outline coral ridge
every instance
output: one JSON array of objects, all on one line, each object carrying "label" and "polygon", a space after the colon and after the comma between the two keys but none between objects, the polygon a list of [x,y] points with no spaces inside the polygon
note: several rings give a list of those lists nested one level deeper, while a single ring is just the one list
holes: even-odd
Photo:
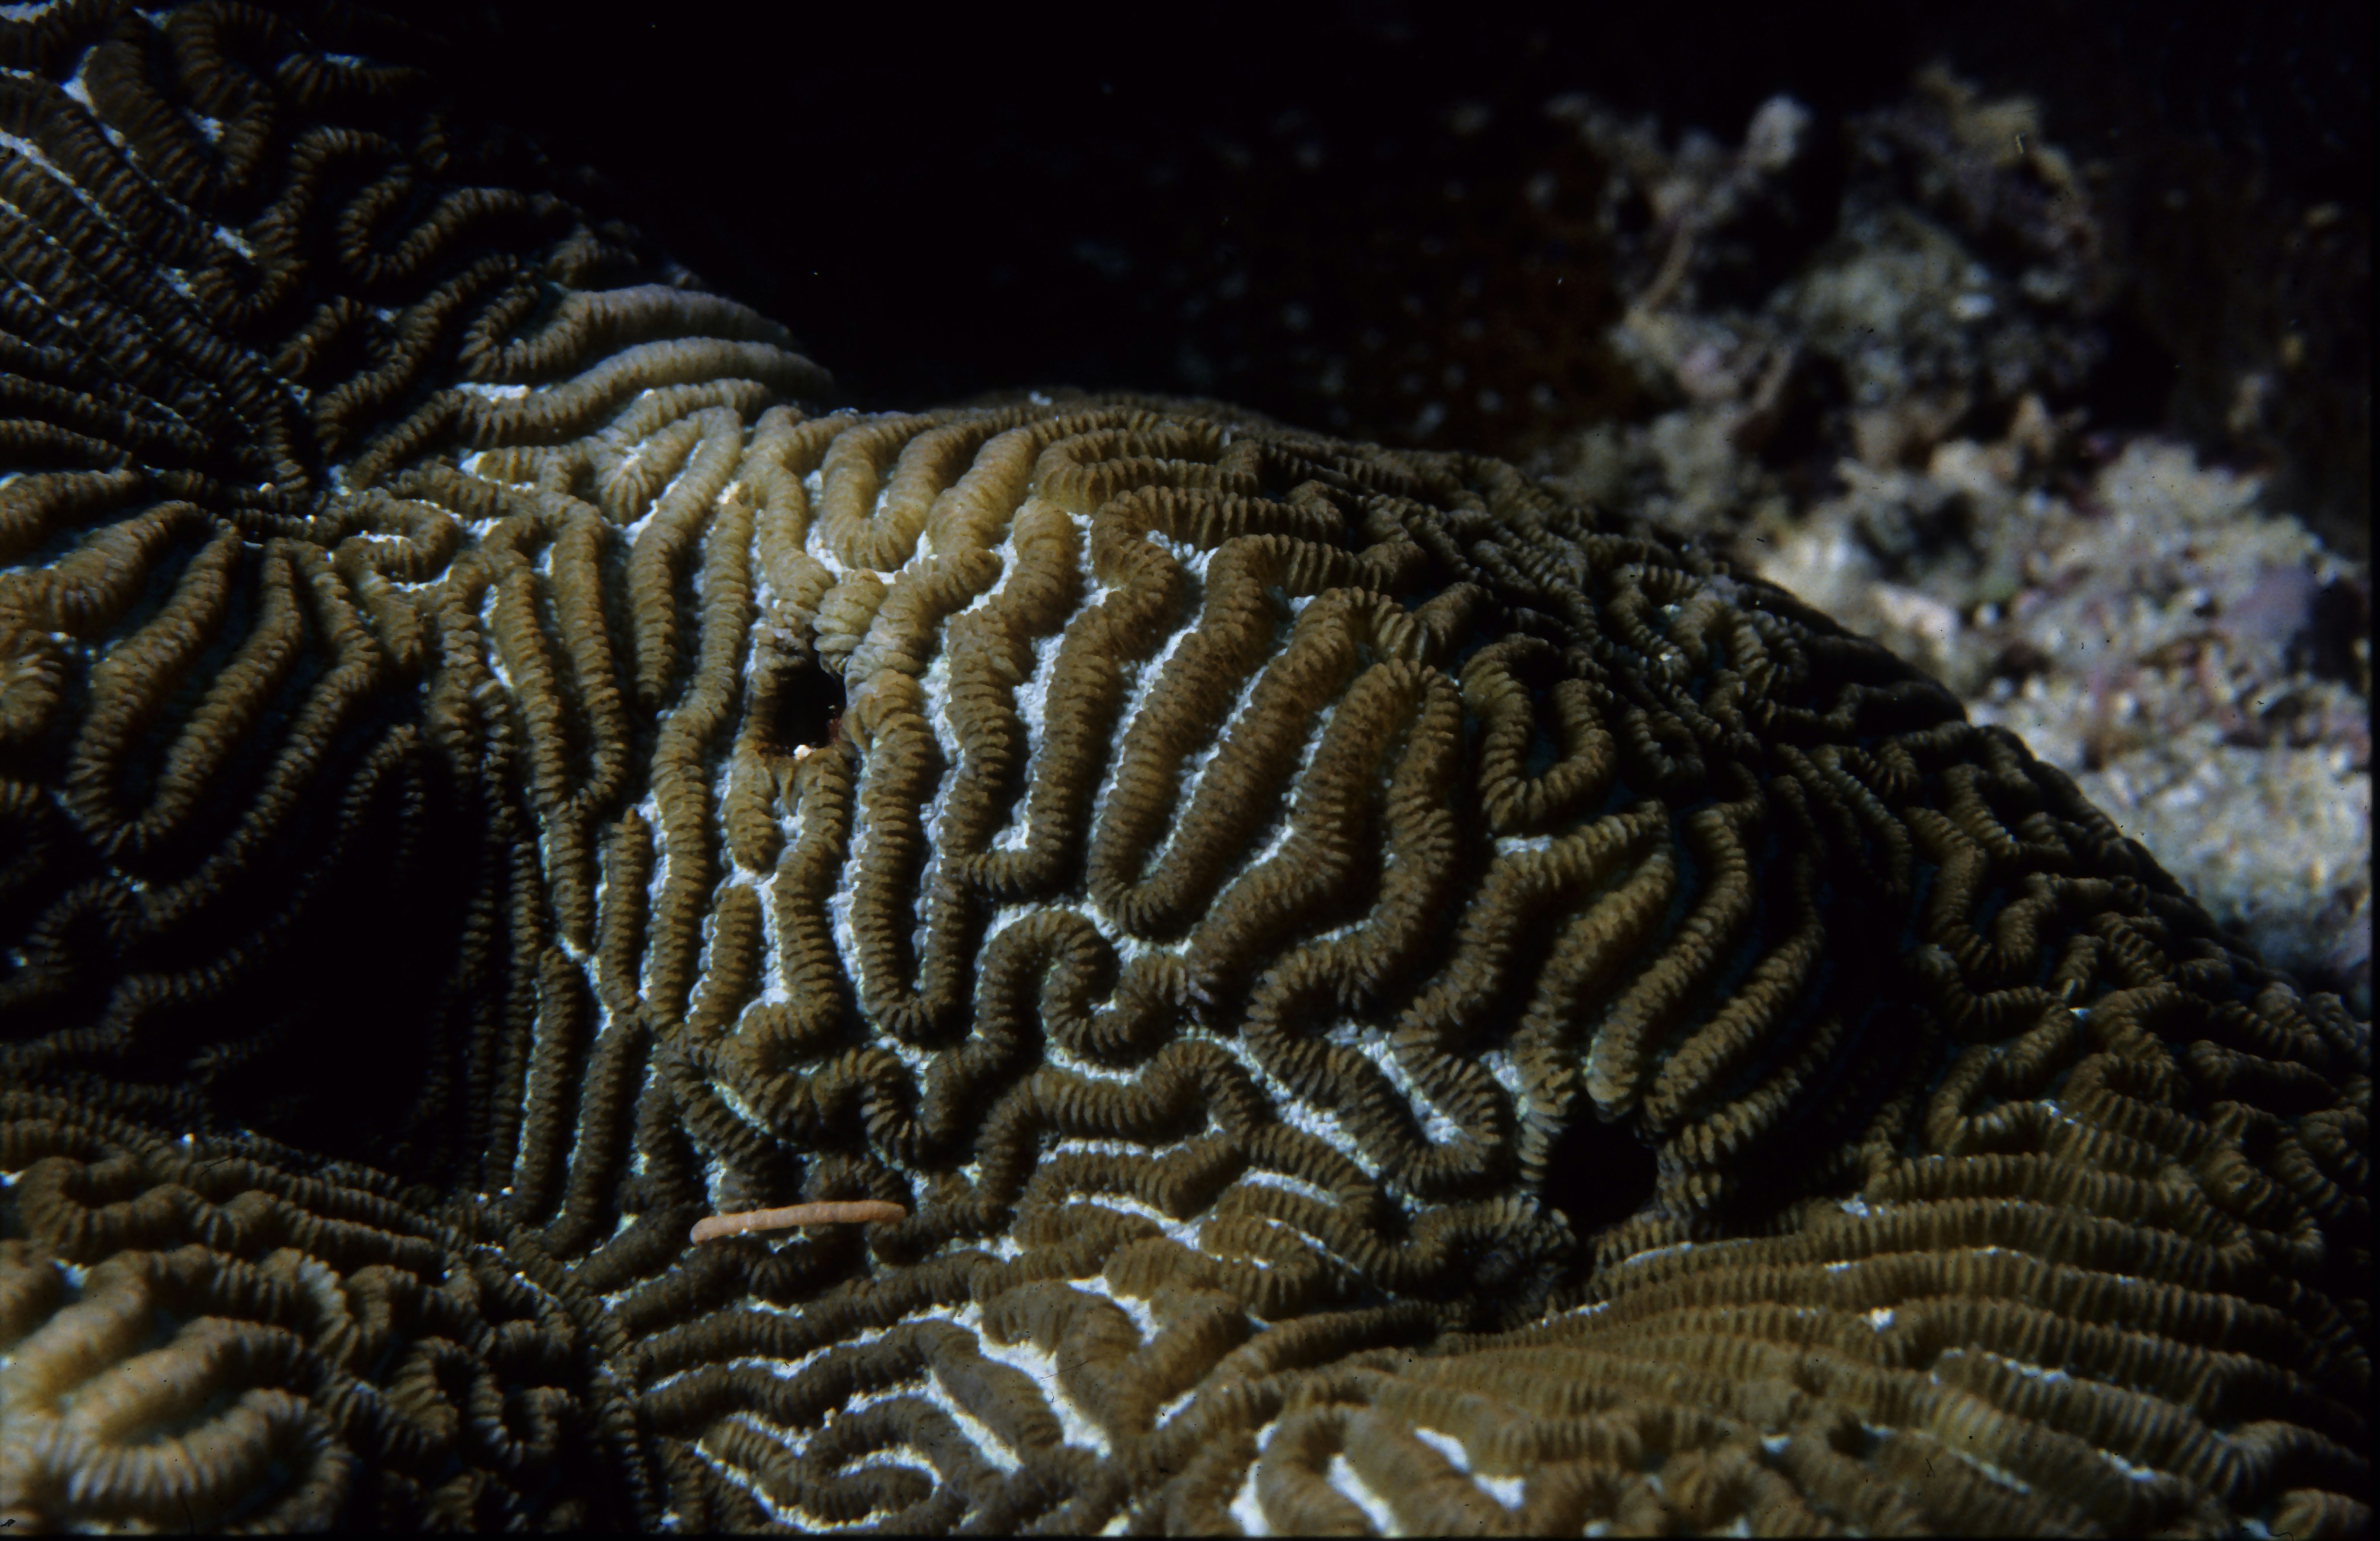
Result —
[{"label": "coral ridge", "polygon": [[[152,14],[84,0],[0,25],[0,1519],[39,1525],[613,1525],[1488,1532],[1987,1529],[2348,1533],[2369,1525],[2369,1026],[2242,953],[2064,777],[1906,663],[1702,550],[1482,457],[1336,443],[1208,403],[1073,395],[903,415],[815,412],[827,381],[779,325],[698,287],[518,147],[458,134],[399,35],[202,2]],[[720,1235],[770,1209],[876,1221]]]}]

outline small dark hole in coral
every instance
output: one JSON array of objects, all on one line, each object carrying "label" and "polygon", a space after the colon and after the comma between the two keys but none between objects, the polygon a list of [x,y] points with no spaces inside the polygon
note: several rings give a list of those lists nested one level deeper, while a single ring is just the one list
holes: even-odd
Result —
[{"label": "small dark hole in coral", "polygon": [[775,743],[771,746],[778,753],[789,755],[801,746],[822,747],[832,742],[844,704],[842,683],[820,667],[802,668],[782,690],[773,725]]},{"label": "small dark hole in coral", "polygon": [[1589,1109],[1580,1108],[1571,1127],[1558,1140],[1548,1160],[1542,1195],[1544,1205],[1565,1213],[1573,1232],[1583,1238],[1626,1219],[1644,1207],[1654,1192],[1658,1170],[1654,1153],[1626,1124],[1603,1122]]}]

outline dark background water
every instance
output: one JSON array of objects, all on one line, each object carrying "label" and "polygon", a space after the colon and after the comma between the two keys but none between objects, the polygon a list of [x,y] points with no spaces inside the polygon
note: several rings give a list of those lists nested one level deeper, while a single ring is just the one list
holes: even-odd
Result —
[{"label": "dark background water", "polygon": [[[1590,235],[1573,216],[1513,220],[1517,191],[1540,173],[1577,193],[1596,174],[1542,104],[1565,91],[1734,143],[1760,101],[1790,91],[1830,124],[1902,95],[1913,69],[1938,57],[1991,91],[2036,95],[2055,142],[2109,167],[2100,208],[2130,280],[2113,320],[2133,339],[2098,413],[2192,432],[2206,448],[2277,470],[2275,496],[2355,547],[2369,507],[2370,6],[2361,3],[2272,7],[2039,0],[1956,6],[1463,7],[1410,4],[941,7],[735,4],[606,9],[528,0],[492,6],[438,1],[417,13],[446,38],[437,64],[473,108],[534,132],[557,157],[599,167],[622,208],[710,284],[787,322],[857,404],[916,406],[1007,387],[1067,384],[1214,394],[1352,435],[1514,453],[1587,415],[1629,408],[1590,345],[1614,303]],[[2290,329],[2309,339],[2265,443],[2227,444],[2224,419],[2238,385]],[[1452,366],[1503,405],[1419,426],[1409,397]],[[2305,218],[2326,204],[2337,216],[2309,250]]]}]

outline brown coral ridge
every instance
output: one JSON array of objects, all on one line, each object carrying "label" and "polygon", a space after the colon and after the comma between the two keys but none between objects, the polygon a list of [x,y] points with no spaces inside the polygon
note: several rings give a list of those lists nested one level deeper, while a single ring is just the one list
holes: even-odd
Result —
[{"label": "brown coral ridge", "polygon": [[[548,190],[537,165],[468,160],[422,85],[255,10],[72,5],[6,24],[0,492],[0,1510],[32,1523],[529,1523],[1318,1530],[2359,1529],[2369,1523],[2369,1027],[2241,955],[2061,777],[1882,650],[1649,527],[1564,502],[1500,462],[1331,443],[1203,404],[1069,397],[907,416],[809,415],[820,378],[771,323],[698,291]],[[688,1242],[697,1219],[783,1208],[906,1219]]]},{"label": "brown coral ridge", "polygon": [[628,1407],[600,1369],[601,1311],[545,1257],[515,1254],[424,1216],[379,1174],[269,1159],[250,1142],[169,1141],[51,1096],[0,1092],[0,1164],[9,1174],[0,1258],[0,1513],[11,1525],[182,1523],[191,1528],[322,1529],[343,1520],[396,1527],[577,1524],[635,1510],[634,1432]]}]

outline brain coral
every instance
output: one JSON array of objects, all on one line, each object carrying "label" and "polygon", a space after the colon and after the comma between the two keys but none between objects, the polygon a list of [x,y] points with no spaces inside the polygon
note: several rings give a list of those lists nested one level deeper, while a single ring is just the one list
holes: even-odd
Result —
[{"label": "brain coral", "polygon": [[[909,416],[814,415],[826,381],[771,322],[698,289],[517,143],[463,130],[366,18],[79,1],[0,26],[0,1518],[29,1525],[628,1524],[1226,1530],[2361,1530],[2369,1527],[2369,1027],[2232,950],[2155,865],[2007,733],[1971,726],[1938,686],[1774,589],[1615,512],[1568,505],[1501,463],[1330,442],[1201,402],[1039,398]],[[688,1241],[701,1217],[813,1201],[873,1201],[905,1219]]]}]

